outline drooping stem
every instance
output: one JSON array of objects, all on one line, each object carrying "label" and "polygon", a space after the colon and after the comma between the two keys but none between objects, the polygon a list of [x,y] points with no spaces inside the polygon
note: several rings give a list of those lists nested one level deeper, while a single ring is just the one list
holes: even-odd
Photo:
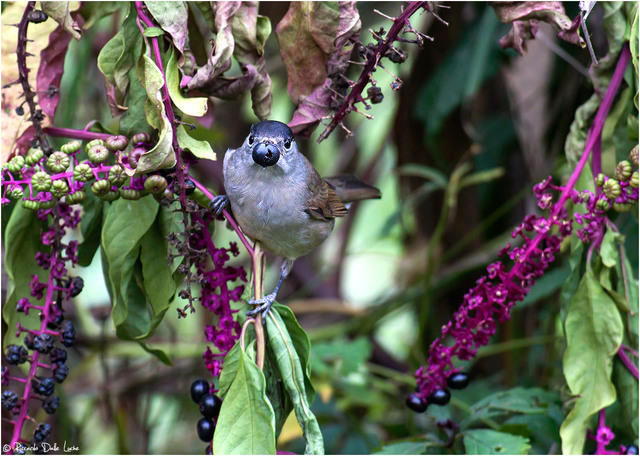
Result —
[{"label": "drooping stem", "polygon": [[30,20],[30,16],[35,7],[35,1],[29,1],[26,5],[23,15],[18,25],[18,37],[16,53],[19,76],[19,81],[22,87],[25,100],[30,110],[30,115],[29,119],[34,129],[34,135],[40,146],[45,156],[49,156],[53,151],[43,131],[41,123],[44,118],[44,115],[41,110],[37,108],[34,91],[31,89],[28,78],[29,70],[26,63],[27,53],[26,49],[27,41],[27,31]]},{"label": "drooping stem", "polygon": [[392,44],[408,23],[410,17],[420,9],[427,6],[429,2],[409,2],[404,10],[398,17],[394,19],[393,24],[382,43],[376,47],[374,51],[368,57],[358,81],[353,85],[349,93],[345,98],[339,108],[333,116],[329,124],[318,138],[318,143],[327,138],[336,127],[340,125],[346,115],[353,110],[356,103],[362,100],[362,92],[370,81],[371,75],[380,60],[387,52]]}]

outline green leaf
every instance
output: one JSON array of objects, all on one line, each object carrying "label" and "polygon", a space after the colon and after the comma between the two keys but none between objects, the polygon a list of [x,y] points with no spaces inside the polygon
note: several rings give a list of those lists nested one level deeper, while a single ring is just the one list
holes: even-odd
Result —
[{"label": "green leaf", "polygon": [[187,40],[187,32],[188,10],[185,2],[179,1],[145,1],[145,6],[159,25],[164,30],[171,36],[174,46],[182,53],[184,53],[185,44]]},{"label": "green leaf", "polygon": [[560,399],[557,394],[538,388],[527,388],[517,387],[505,391],[501,391],[490,395],[484,398],[472,405],[470,416],[463,420],[459,425],[463,428],[467,427],[472,423],[482,419],[493,418],[514,414],[546,414],[549,407],[560,403]]},{"label": "green leaf", "polygon": [[293,409],[293,404],[282,381],[281,382],[278,366],[274,355],[268,343],[265,355],[265,360],[263,370],[265,376],[266,384],[267,396],[274,410],[276,429],[276,438],[278,437],[285,422]]},{"label": "green leaf", "polygon": [[97,23],[102,18],[112,14],[123,7],[128,7],[127,3],[116,1],[107,1],[103,2],[83,2],[80,11],[81,15],[85,20],[85,22],[82,29],[87,30]]},{"label": "green leaf", "polygon": [[137,175],[160,169],[173,167],[176,162],[175,154],[172,147],[173,135],[172,128],[165,111],[161,89],[164,84],[163,74],[156,64],[148,55],[148,45],[145,40],[145,49],[136,67],[137,76],[147,94],[147,102],[145,106],[145,112],[148,124],[159,130],[158,135],[158,140],[154,147],[141,156],[135,171]]},{"label": "green leaf", "polygon": [[591,269],[588,267],[579,286],[571,301],[565,323],[567,346],[563,359],[563,371],[571,394],[577,397],[573,408],[567,416],[560,429],[563,453],[574,454],[582,452],[589,418],[601,409],[613,403],[616,398],[616,392],[611,380],[613,358],[622,340],[623,332],[622,320],[614,302],[599,284]]},{"label": "green leaf", "polygon": [[160,28],[158,27],[149,27],[144,30],[144,36],[149,38],[156,37],[164,35],[164,31]]},{"label": "green leaf", "polygon": [[[176,54],[172,49],[166,68],[166,72],[167,86],[171,99],[176,106],[185,114],[196,117],[201,117],[205,115],[207,111],[207,97],[198,97],[188,98],[183,95],[180,88],[180,78]],[[181,125],[183,129],[185,128]]]},{"label": "green leaf", "polygon": [[151,304],[152,309],[155,317],[163,313],[167,310],[174,297],[177,286],[173,279],[173,271],[170,267],[167,260],[169,248],[168,242],[162,231],[160,221],[160,214],[159,212],[156,221],[140,240],[141,249],[140,256],[140,260],[142,264],[142,271],[144,291]]},{"label": "green leaf", "polygon": [[167,354],[163,350],[156,348],[149,347],[147,343],[143,341],[138,341],[138,343],[145,351],[154,356],[166,365],[171,366],[172,364],[171,360]]},{"label": "green leaf", "polygon": [[601,243],[600,250],[600,254],[603,264],[608,268],[612,268],[616,266],[619,261],[618,246],[621,240],[623,241],[623,236],[607,228],[607,229]]},{"label": "green leaf", "polygon": [[519,436],[487,429],[478,429],[474,430],[465,431],[463,440],[466,452],[466,454],[527,454],[530,448],[529,439]]},{"label": "green leaf", "polygon": [[35,327],[39,322],[37,312],[30,312],[28,316],[16,311],[16,305],[18,300],[24,297],[29,298],[32,304],[41,304],[30,293],[31,275],[38,274],[40,282],[47,282],[49,275],[48,271],[41,268],[35,263],[35,255],[42,246],[40,238],[41,231],[47,228],[44,222],[38,219],[36,211],[24,208],[22,204],[16,204],[11,214],[6,228],[4,232],[4,246],[5,250],[4,263],[4,268],[10,280],[10,286],[7,299],[2,308],[2,316],[8,327],[7,331],[3,333],[3,341],[4,347],[19,340],[15,335],[16,324],[20,321],[25,327]]},{"label": "green leaf", "polygon": [[285,325],[291,339],[296,352],[300,358],[302,369],[303,367],[305,387],[308,403],[312,404],[315,397],[315,390],[310,379],[310,357],[311,345],[309,337],[299,324],[293,312],[288,306],[275,303],[273,307],[277,310]]},{"label": "green leaf", "polygon": [[459,185],[459,189],[462,189],[466,187],[486,183],[499,178],[503,176],[505,172],[504,168],[500,167],[496,168],[477,172],[473,174],[466,176],[462,178]]},{"label": "green leaf", "polygon": [[100,240],[102,224],[104,202],[91,192],[86,192],[86,196],[83,205],[83,214],[80,225],[83,240],[78,249],[78,264],[82,266],[89,266],[94,256],[96,251],[100,244]]},{"label": "green leaf", "polygon": [[305,448],[305,454],[324,454],[324,447],[322,435],[317,421],[310,407],[307,396],[305,374],[300,357],[297,352],[287,328],[277,309],[269,312],[266,319],[266,332],[277,363],[282,381],[293,403],[295,413],[298,421],[301,425],[306,443]]},{"label": "green leaf", "polygon": [[239,340],[227,354],[224,359],[222,371],[220,375],[219,384],[220,397],[224,398],[235,377],[242,355],[242,350]]},{"label": "green leaf", "polygon": [[[638,438],[639,420],[639,407],[638,409],[639,400],[638,381],[620,360],[616,359],[613,370],[613,379],[620,404],[620,414],[622,415],[620,421],[628,433],[633,436],[636,442]],[[632,363],[634,358],[630,357]]]},{"label": "green leaf", "polygon": [[265,394],[265,379],[262,372],[248,356],[240,351],[236,372],[232,382],[224,398],[217,423],[213,440],[213,447],[216,454],[275,454],[275,421],[273,409]]},{"label": "green leaf", "polygon": [[180,147],[190,152],[195,156],[199,158],[215,161],[217,158],[215,152],[213,151],[209,142],[202,140],[198,140],[189,135],[183,125],[179,125],[177,129],[177,136]]},{"label": "green leaf", "polygon": [[114,201],[106,211],[101,238],[101,245],[107,268],[106,273],[112,301],[112,318],[116,327],[122,326],[129,316],[129,302],[125,297],[131,297],[134,292],[129,286],[133,277],[134,269],[140,247],[140,241],[145,234],[153,224],[159,207],[158,203],[150,195],[135,201],[131,201],[122,199]]}]

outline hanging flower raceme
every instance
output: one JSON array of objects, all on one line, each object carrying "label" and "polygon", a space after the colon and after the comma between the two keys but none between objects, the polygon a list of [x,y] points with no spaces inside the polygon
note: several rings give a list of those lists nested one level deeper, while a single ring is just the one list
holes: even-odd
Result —
[{"label": "hanging flower raceme", "polygon": [[[628,211],[638,200],[638,171],[632,168],[638,166],[638,151],[636,147],[630,154],[630,161],[619,162],[613,179],[600,174],[596,177],[597,192],[577,192],[574,187],[594,145],[598,139],[629,60],[629,49],[625,46],[619,60],[608,90],[599,109],[587,139],[584,153],[565,187],[553,185],[551,176],[532,188],[539,208],[550,212],[548,216],[531,214],[526,216],[523,221],[512,233],[512,237],[518,241],[516,245],[509,244],[498,253],[500,259],[487,267],[487,274],[477,280],[476,285],[464,295],[462,304],[449,322],[442,327],[441,334],[430,346],[427,365],[419,368],[415,373],[417,385],[416,391],[408,396],[406,403],[413,411],[424,412],[429,404],[445,405],[451,397],[448,388],[456,389],[466,387],[469,377],[454,365],[453,358],[465,361],[472,359],[476,354],[479,347],[487,345],[496,331],[496,326],[509,320],[511,310],[516,303],[523,300],[537,279],[541,277],[555,259],[563,240],[572,234],[574,221],[580,225],[576,234],[584,242],[593,242],[597,247],[603,236],[607,210],[612,208],[619,211]],[[572,218],[568,213],[565,203],[570,198],[576,206],[584,204],[585,212],[576,212]],[[560,192],[557,202],[553,204],[553,194]]]}]

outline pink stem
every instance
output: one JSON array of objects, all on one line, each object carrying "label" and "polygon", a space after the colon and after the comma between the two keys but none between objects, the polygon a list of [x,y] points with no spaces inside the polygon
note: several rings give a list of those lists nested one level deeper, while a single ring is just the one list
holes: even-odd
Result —
[{"label": "pink stem", "polygon": [[[20,440],[22,429],[24,422],[28,417],[28,413],[29,399],[31,395],[31,380],[36,377],[39,363],[39,352],[34,350],[31,356],[31,364],[29,372],[25,380],[25,386],[18,416],[14,427],[10,445],[11,448],[14,448],[16,443]],[[45,304],[43,310],[43,316],[40,328],[37,334],[42,334],[46,332],[46,327],[50,320],[50,312],[53,301],[53,296],[55,285],[55,281],[54,274],[50,273],[47,285],[47,292],[45,300]],[[55,244],[52,252],[56,253]],[[57,233],[58,237],[61,234]]]},{"label": "pink stem", "polygon": [[106,140],[113,136],[111,134],[72,129],[56,127],[45,127],[43,130],[47,135],[55,137],[70,138],[84,140],[88,140],[99,139]]},{"label": "pink stem", "polygon": [[621,345],[617,353],[620,360],[635,378],[637,380],[639,380],[639,373],[638,369],[627,355],[625,351],[624,345]]},{"label": "pink stem", "polygon": [[[254,251],[250,243],[246,238],[237,224],[233,218],[227,210],[223,210],[222,212],[225,217],[232,227],[235,230],[244,246],[248,251],[252,258],[254,254]],[[207,197],[209,200],[213,199],[214,195],[202,184],[192,177],[190,177],[191,180],[197,188],[201,190]]]},{"label": "pink stem", "polygon": [[[173,136],[173,145],[178,164],[178,168],[182,168],[176,175],[178,182],[180,188],[184,190],[184,169],[182,163],[180,150],[177,140],[177,123],[174,114],[168,89],[157,37],[152,37],[151,40],[155,62],[162,74],[164,83],[162,88],[163,100],[168,119],[172,126]],[[239,228],[237,224],[226,210],[223,213],[225,217],[239,236],[242,243],[247,249],[253,258],[253,249]],[[138,16],[145,24],[148,28],[156,26],[151,19],[145,14],[142,1],[136,1],[135,3]],[[211,199],[213,195],[191,177],[190,178],[194,183],[199,188]],[[185,192],[181,189],[180,196],[180,200],[183,207],[186,206],[186,197]]]}]

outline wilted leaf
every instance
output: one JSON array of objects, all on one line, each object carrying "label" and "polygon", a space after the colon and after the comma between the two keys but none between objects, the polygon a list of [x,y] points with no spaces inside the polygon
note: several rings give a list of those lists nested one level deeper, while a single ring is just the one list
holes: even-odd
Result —
[{"label": "wilted leaf", "polygon": [[232,31],[232,23],[233,17],[240,7],[240,2],[229,2],[215,2],[215,22],[216,36],[214,46],[206,64],[202,67],[198,68],[195,74],[187,84],[188,90],[198,89],[208,84],[214,79],[231,67],[231,59],[234,49],[234,41]]},{"label": "wilted leaf", "polygon": [[358,38],[361,26],[360,17],[354,1],[342,2],[292,2],[287,13],[277,26],[276,33],[287,72],[288,80],[287,90],[292,99],[298,106],[289,125],[293,132],[307,138],[322,119],[330,113],[332,99],[329,87],[333,84],[330,77],[345,71],[348,66],[348,60],[352,50],[350,38]]},{"label": "wilted leaf", "polygon": [[210,81],[204,86],[198,90],[211,96],[227,100],[235,99],[253,88],[260,77],[256,68],[252,65],[243,65],[241,68],[242,76],[227,78],[229,77],[220,76]]},{"label": "wilted leaf", "polygon": [[187,26],[188,12],[186,4],[181,1],[146,1],[145,5],[155,20],[165,32],[171,35],[174,46],[183,54],[187,38],[188,30]]},{"label": "wilted leaf", "polygon": [[521,2],[493,2],[492,5],[500,21],[504,23],[512,23],[512,28],[509,33],[499,40],[503,48],[511,47],[521,54],[526,53],[526,40],[534,38],[538,28],[538,21],[549,23],[559,32],[558,36],[564,40],[585,47],[585,42],[579,35],[579,20],[571,21],[565,12],[562,2],[550,1],[544,1],[536,2],[525,1]]},{"label": "wilted leaf", "polygon": [[264,120],[268,118],[271,110],[271,79],[265,68],[264,47],[267,39],[271,32],[271,23],[267,17],[258,15],[258,2],[243,2],[233,18],[232,29],[235,42],[234,55],[236,59],[241,65],[252,66],[257,70],[257,76],[251,89],[252,105],[253,110],[257,117]]},{"label": "wilted leaf", "polygon": [[60,24],[62,27],[76,39],[79,40],[82,35],[82,29],[78,23],[71,16],[70,11],[78,8],[78,2],[52,1],[44,1],[40,2],[42,10],[50,17]]},{"label": "wilted leaf", "polygon": [[130,71],[134,66],[142,48],[142,38],[136,22],[137,17],[135,8],[131,2],[128,14],[117,34],[104,45],[97,58],[98,67],[105,77],[105,86],[107,94],[107,101],[111,109],[112,115],[116,116],[127,110],[128,105],[125,100],[130,86]]},{"label": "wilted leaf", "polygon": [[[57,105],[60,99],[60,94],[59,90],[64,68],[64,63],[66,54],[71,37],[60,25],[49,35],[49,45],[40,53],[40,63],[37,75],[37,90],[39,94],[38,99],[40,108],[53,121]],[[54,92],[50,92],[51,89],[58,89]]]},{"label": "wilted leaf", "polygon": [[159,169],[168,168],[175,165],[175,154],[172,147],[173,133],[171,125],[166,114],[161,91],[164,81],[163,74],[145,50],[136,68],[137,77],[145,89],[147,96],[147,102],[145,106],[145,112],[148,124],[159,130],[158,135],[158,140],[154,147],[140,157],[135,173],[140,174]]},{"label": "wilted leaf", "polygon": [[102,1],[98,2],[82,2],[82,5],[79,11],[85,21],[82,25],[83,29],[86,30],[90,28],[99,20],[104,17],[112,14],[119,9],[128,7],[127,2],[113,1]]}]

